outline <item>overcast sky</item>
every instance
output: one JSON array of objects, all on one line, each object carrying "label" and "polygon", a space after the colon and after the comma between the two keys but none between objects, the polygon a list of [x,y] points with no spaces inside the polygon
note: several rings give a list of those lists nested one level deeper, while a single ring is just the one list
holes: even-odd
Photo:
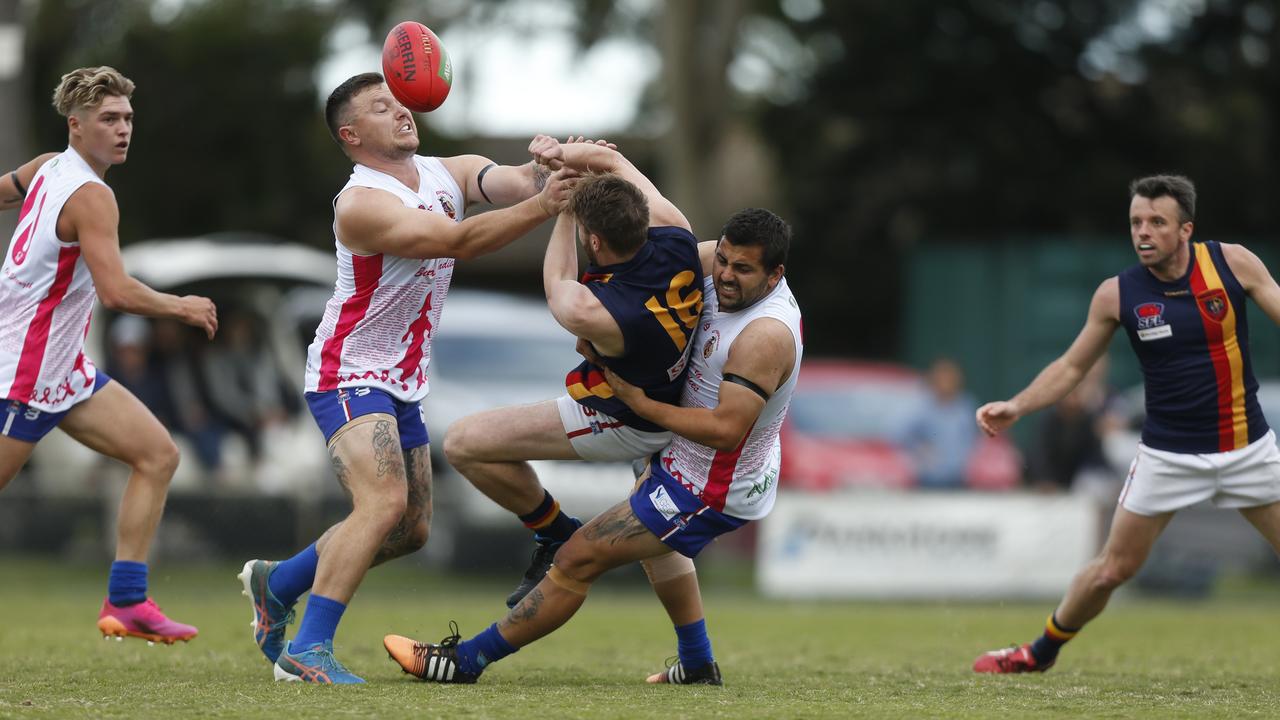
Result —
[{"label": "overcast sky", "polygon": [[[508,26],[477,28],[455,23],[440,39],[450,55],[454,73],[452,89],[443,107],[427,115],[427,126],[448,134],[529,135],[540,132],[563,135],[573,132],[597,136],[615,133],[628,127],[636,111],[639,95],[658,70],[659,58],[653,48],[621,40],[606,40],[588,52],[577,55],[569,28],[570,19],[553,17],[542,19],[536,34]],[[349,23],[335,29],[332,42],[335,54],[317,69],[318,84],[324,94],[351,75],[380,68],[381,38],[372,38],[361,24]]]}]

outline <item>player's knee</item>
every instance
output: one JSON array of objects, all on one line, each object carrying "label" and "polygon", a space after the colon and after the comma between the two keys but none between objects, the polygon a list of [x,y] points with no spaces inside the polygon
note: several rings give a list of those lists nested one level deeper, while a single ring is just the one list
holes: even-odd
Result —
[{"label": "player's knee", "polygon": [[452,424],[446,432],[443,444],[443,451],[448,462],[455,467],[463,466],[470,460],[469,455],[470,430],[468,420],[465,418]]},{"label": "player's knee", "polygon": [[365,516],[382,525],[389,531],[402,521],[408,509],[407,490],[402,486],[395,486],[355,495],[355,506],[352,513]]},{"label": "player's knee", "polygon": [[572,539],[557,551],[553,562],[562,574],[578,582],[589,584],[593,582],[610,568],[592,551],[589,543],[576,542]]},{"label": "player's knee", "polygon": [[1111,590],[1116,588],[1128,581],[1137,573],[1141,566],[1141,562],[1129,557],[1114,556],[1105,558],[1096,577],[1096,584],[1104,589]]},{"label": "player's knee", "polygon": [[162,481],[167,483],[175,473],[179,464],[181,455],[178,447],[168,435],[154,443],[134,461],[133,466],[136,471],[145,476]]}]

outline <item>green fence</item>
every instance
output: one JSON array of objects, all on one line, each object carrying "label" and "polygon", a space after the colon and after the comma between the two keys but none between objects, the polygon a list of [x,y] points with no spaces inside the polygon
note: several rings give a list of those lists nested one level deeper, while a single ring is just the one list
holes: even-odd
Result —
[{"label": "green fence", "polygon": [[[925,243],[907,261],[904,346],[903,358],[919,368],[941,354],[955,357],[966,371],[969,388],[980,402],[1008,397],[1031,381],[1037,372],[1066,349],[1084,323],[1090,298],[1099,283],[1137,261],[1126,236],[1106,240],[1052,237],[1011,238],[997,243]],[[1251,302],[1248,310],[1255,375],[1260,379],[1280,377],[1280,330]],[[1118,330],[1111,346],[1110,384],[1121,390],[1141,382],[1138,366],[1125,334]],[[1243,242],[1266,262],[1275,274],[1280,272],[1280,251],[1272,244],[1249,239]]]}]

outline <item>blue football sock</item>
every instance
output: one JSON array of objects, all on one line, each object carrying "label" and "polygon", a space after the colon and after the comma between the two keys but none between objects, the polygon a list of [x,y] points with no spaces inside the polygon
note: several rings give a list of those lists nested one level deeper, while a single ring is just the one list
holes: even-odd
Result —
[{"label": "blue football sock", "polygon": [[317,644],[333,640],[336,633],[336,629],[346,608],[345,604],[332,599],[312,593],[308,600],[305,613],[297,635],[289,646],[289,653],[304,652]]},{"label": "blue football sock", "polygon": [[111,564],[108,590],[110,603],[118,607],[136,604],[146,600],[148,567],[146,563],[127,561],[116,561]]},{"label": "blue football sock", "polygon": [[706,631],[705,618],[696,622],[674,628],[678,638],[678,655],[681,663],[686,671],[697,669],[706,665],[714,660],[710,641]]},{"label": "blue football sock", "polygon": [[278,563],[268,578],[268,588],[283,605],[288,606],[294,604],[301,595],[309,590],[314,582],[319,560],[316,544],[313,543],[293,557]]},{"label": "blue football sock", "polygon": [[471,639],[459,643],[457,649],[458,664],[461,671],[472,674],[479,674],[486,666],[503,658],[519,650],[512,646],[501,636],[495,623]]}]

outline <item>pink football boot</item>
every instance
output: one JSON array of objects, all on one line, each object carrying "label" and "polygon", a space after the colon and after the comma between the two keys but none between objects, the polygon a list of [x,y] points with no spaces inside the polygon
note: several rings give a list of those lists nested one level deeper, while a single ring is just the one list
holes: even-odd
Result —
[{"label": "pink football boot", "polygon": [[161,610],[150,597],[143,602],[123,607],[114,606],[105,598],[97,625],[105,638],[114,637],[119,640],[127,636],[142,638],[152,642],[171,644],[179,640],[188,641],[199,633],[196,627],[171,620]]}]

